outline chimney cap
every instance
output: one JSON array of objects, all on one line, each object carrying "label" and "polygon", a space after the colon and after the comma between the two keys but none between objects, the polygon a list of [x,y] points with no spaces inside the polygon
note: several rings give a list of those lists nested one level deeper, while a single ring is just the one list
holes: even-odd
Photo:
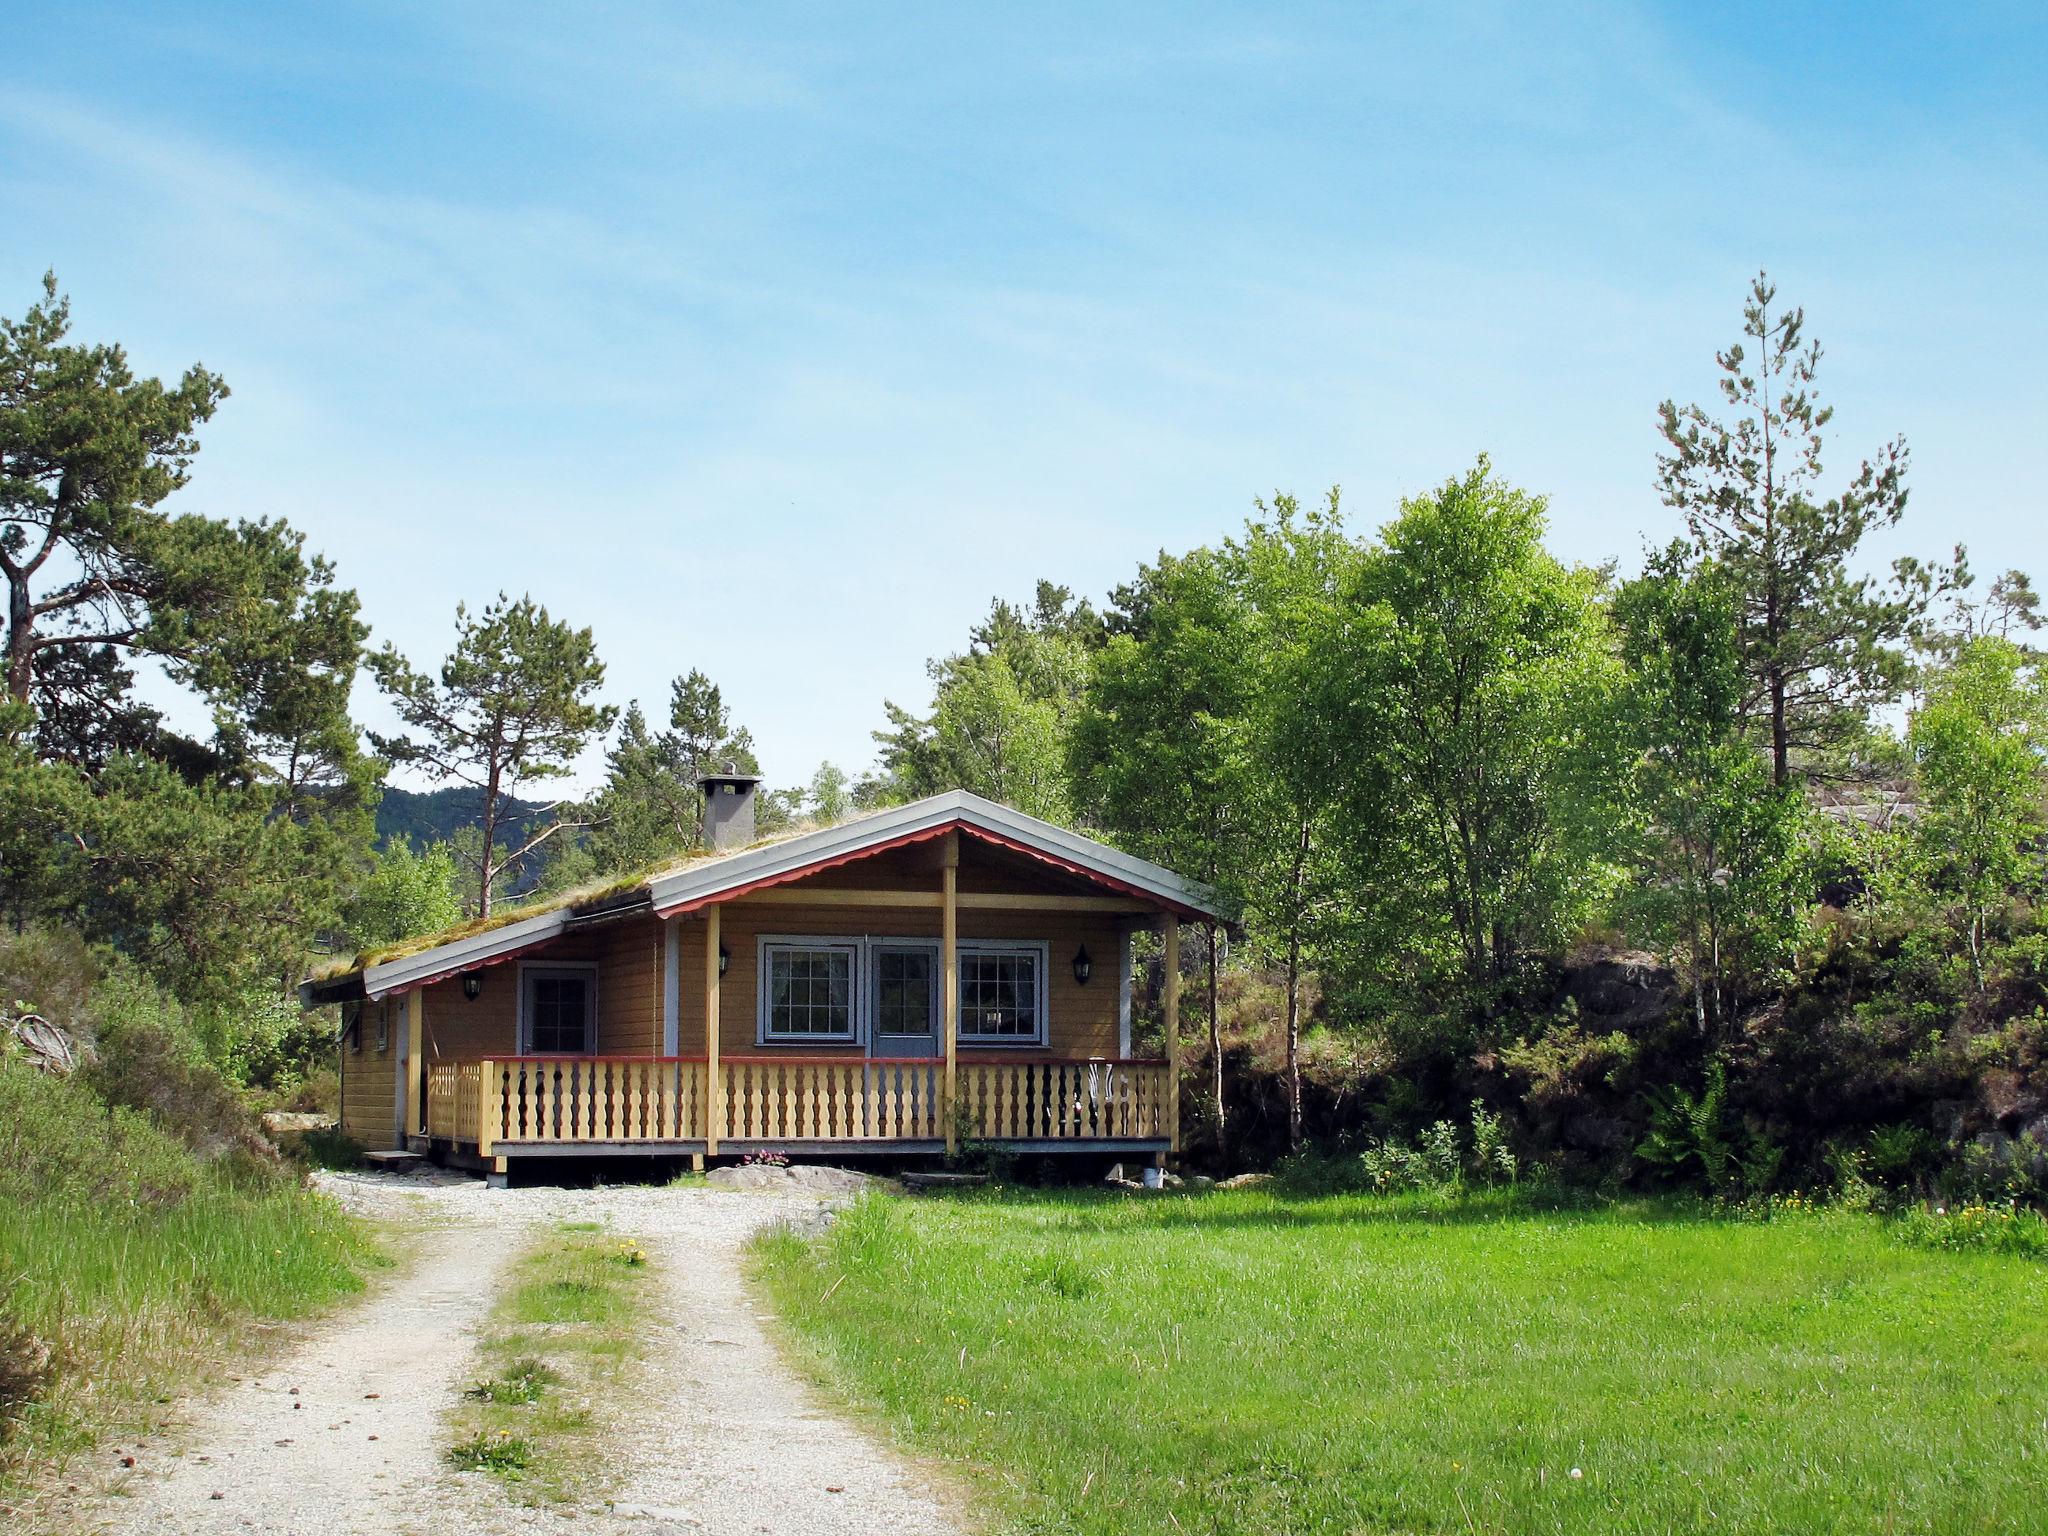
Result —
[{"label": "chimney cap", "polygon": [[724,771],[705,772],[699,776],[699,785],[708,791],[721,786],[740,788],[757,785],[765,780],[762,775],[739,773],[729,765]]}]

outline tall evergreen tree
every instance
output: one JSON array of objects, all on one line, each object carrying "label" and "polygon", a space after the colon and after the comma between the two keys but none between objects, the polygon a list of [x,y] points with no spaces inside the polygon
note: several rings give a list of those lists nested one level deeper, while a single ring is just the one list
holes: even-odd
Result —
[{"label": "tall evergreen tree", "polygon": [[[44,299],[19,320],[0,320],[0,572],[8,587],[3,734],[9,739],[0,813],[20,834],[5,841],[5,879],[22,915],[35,906],[78,914],[90,931],[148,959],[183,992],[231,992],[260,976],[288,982],[312,934],[334,926],[343,894],[368,856],[379,768],[363,756],[347,707],[365,635],[354,596],[288,525],[170,514],[164,503],[187,481],[201,426],[227,392],[220,379],[195,366],[175,388],[133,375],[120,348],[70,343],[70,308],[46,277]],[[212,739],[186,739],[132,694],[140,658],[210,707]]]},{"label": "tall evergreen tree", "polygon": [[671,682],[668,730],[652,731],[637,703],[628,706],[607,761],[607,781],[585,812],[589,857],[596,870],[614,872],[643,866],[694,848],[701,841],[704,807],[701,782],[704,775],[729,768],[746,774],[759,772],[750,734],[744,727],[735,728],[719,687],[695,669]]},{"label": "tall evergreen tree", "polygon": [[588,741],[609,726],[615,711],[591,701],[605,677],[590,631],[556,621],[528,595],[514,602],[503,593],[474,617],[457,605],[457,643],[434,676],[419,672],[390,645],[370,657],[369,666],[412,734],[371,737],[380,751],[396,763],[418,766],[437,779],[465,782],[483,790],[478,843],[472,854],[479,916],[490,916],[495,887],[504,873],[569,825],[551,805],[546,824],[516,847],[502,848],[496,837],[504,799],[531,783],[562,777]]},{"label": "tall evergreen tree", "polygon": [[1777,289],[1759,272],[1745,303],[1743,333],[1757,347],[1754,360],[1740,341],[1717,354],[1722,397],[1733,414],[1725,421],[1700,405],[1660,405],[1660,430],[1669,451],[1658,455],[1663,500],[1681,513],[1699,550],[1725,569],[1741,596],[1740,636],[1747,683],[1742,708],[1765,742],[1775,784],[1790,782],[1798,755],[1808,764],[1858,731],[1873,706],[1897,697],[1908,675],[1903,647],[1928,599],[1924,585],[1905,579],[1886,590],[1851,569],[1867,534],[1896,525],[1906,506],[1908,453],[1902,438],[1887,443],[1831,497],[1821,494],[1823,433],[1832,416],[1814,389],[1822,349],[1805,337],[1803,309],[1774,310]]},{"label": "tall evergreen tree", "polygon": [[45,279],[43,299],[18,320],[0,318],[0,578],[6,582],[5,691],[16,703],[34,704],[42,754],[94,767],[117,750],[155,750],[159,716],[132,699],[132,658],[147,658],[216,707],[251,721],[282,708],[329,728],[342,719],[362,637],[353,594],[333,586],[331,567],[303,553],[303,538],[279,521],[228,523],[197,515],[172,516],[162,504],[187,481],[202,426],[228,392],[222,380],[195,365],[175,387],[134,376],[120,347],[69,343],[70,309],[51,276]]}]

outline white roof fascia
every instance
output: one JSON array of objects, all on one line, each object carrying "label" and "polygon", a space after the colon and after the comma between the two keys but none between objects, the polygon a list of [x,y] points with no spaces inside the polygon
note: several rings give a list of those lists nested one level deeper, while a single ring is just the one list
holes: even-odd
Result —
[{"label": "white roof fascia", "polygon": [[1178,906],[1212,916],[1219,916],[1212,893],[1163,867],[965,791],[953,791],[723,859],[690,866],[653,879],[648,887],[657,912],[712,899],[727,890],[798,872],[815,865],[961,821],[1023,844]]},{"label": "white roof fascia", "polygon": [[365,993],[374,1000],[452,970],[479,965],[553,936],[565,928],[571,913],[565,907],[388,961],[363,967],[362,977]]}]

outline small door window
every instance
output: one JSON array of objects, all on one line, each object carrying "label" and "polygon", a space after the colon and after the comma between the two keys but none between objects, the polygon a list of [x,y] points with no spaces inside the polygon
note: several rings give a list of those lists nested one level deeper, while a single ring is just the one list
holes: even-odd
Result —
[{"label": "small door window", "polygon": [[537,1055],[588,1054],[594,1043],[593,997],[595,980],[589,971],[580,969],[529,967],[523,974],[523,996],[524,1050]]},{"label": "small door window", "polygon": [[885,1036],[929,1036],[937,1031],[937,999],[935,955],[930,949],[880,947],[875,954],[876,1024],[878,1033]]}]

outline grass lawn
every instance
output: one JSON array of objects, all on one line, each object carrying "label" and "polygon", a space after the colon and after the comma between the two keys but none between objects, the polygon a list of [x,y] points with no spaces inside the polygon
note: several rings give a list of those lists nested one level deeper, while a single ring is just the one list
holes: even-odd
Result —
[{"label": "grass lawn", "polygon": [[570,1500],[596,1493],[612,1469],[605,1447],[616,1412],[628,1399],[626,1379],[652,1305],[649,1261],[638,1242],[584,1222],[563,1225],[520,1257],[511,1271],[511,1285],[495,1304],[478,1347],[485,1371],[452,1410],[454,1435],[448,1458],[460,1468],[493,1472],[533,1502]]},{"label": "grass lawn", "polygon": [[1927,1251],[1866,1216],[1799,1214],[1762,1223],[1652,1204],[1542,1210],[1526,1197],[1294,1199],[1254,1190],[1153,1198],[1017,1192],[970,1199],[866,1200],[815,1246],[785,1235],[764,1240],[756,1264],[780,1316],[831,1383],[878,1410],[909,1447],[958,1461],[985,1489],[997,1529],[1039,1532],[2048,1531],[2048,1264],[2015,1255]]}]

